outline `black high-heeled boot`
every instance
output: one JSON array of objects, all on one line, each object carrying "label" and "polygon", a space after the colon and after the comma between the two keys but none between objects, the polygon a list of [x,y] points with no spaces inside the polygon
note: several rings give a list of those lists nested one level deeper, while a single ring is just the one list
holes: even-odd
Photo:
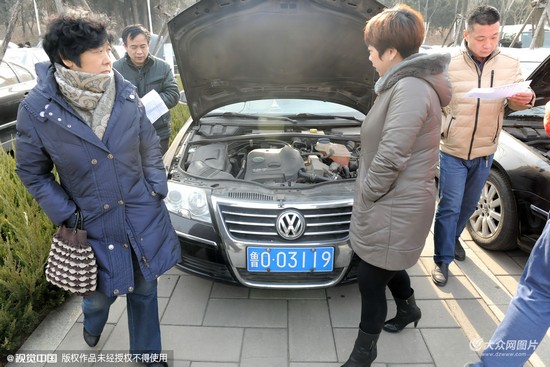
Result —
[{"label": "black high-heeled boot", "polygon": [[377,355],[377,341],[380,334],[368,334],[359,329],[357,338],[355,342],[353,350],[351,353],[349,359],[340,367],[370,367],[372,362],[376,359]]},{"label": "black high-heeled boot", "polygon": [[400,331],[404,328],[410,323],[414,322],[414,327],[416,327],[421,317],[421,310],[416,304],[413,289],[413,294],[409,298],[404,300],[395,298],[395,300],[397,307],[397,312],[395,317],[385,322],[383,328],[386,331],[395,333]]}]

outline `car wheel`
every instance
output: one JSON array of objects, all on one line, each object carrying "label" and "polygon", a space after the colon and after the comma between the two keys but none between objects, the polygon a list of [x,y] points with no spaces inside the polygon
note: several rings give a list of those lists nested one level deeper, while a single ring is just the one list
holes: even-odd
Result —
[{"label": "car wheel", "polygon": [[483,189],[476,209],[467,224],[467,228],[474,242],[484,249],[491,250],[510,250],[517,247],[518,220],[515,199],[510,185],[506,177],[499,171],[492,169],[485,185]]}]

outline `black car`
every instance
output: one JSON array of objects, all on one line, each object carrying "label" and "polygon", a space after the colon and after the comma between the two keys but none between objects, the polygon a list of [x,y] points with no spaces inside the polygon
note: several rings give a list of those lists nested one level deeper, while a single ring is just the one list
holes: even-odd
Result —
[{"label": "black car", "polygon": [[467,228],[473,240],[483,248],[493,250],[510,250],[518,247],[526,251],[530,251],[546,223],[550,209],[550,140],[543,126],[544,106],[550,99],[550,57],[547,57],[526,79],[531,81],[530,85],[537,95],[534,108],[520,111],[506,111],[503,127],[488,180],[482,192],[477,209],[467,224]]},{"label": "black car", "polygon": [[34,73],[20,65],[5,61],[0,61],[0,141],[4,150],[8,151],[12,150],[16,131],[16,120],[18,108],[20,103],[28,93],[36,84],[36,79]]},{"label": "black car", "polygon": [[349,229],[360,148],[360,126],[374,99],[373,88],[377,75],[369,60],[369,54],[363,40],[363,30],[367,20],[382,11],[384,5],[372,0],[333,1],[329,0],[257,0],[222,2],[215,0],[204,0],[196,3],[170,21],[168,27],[191,116],[174,140],[164,158],[169,180],[169,193],[165,200],[182,247],[183,256],[178,266],[185,271],[215,279],[263,288],[307,288],[326,287],[355,279],[355,257],[349,245]]}]

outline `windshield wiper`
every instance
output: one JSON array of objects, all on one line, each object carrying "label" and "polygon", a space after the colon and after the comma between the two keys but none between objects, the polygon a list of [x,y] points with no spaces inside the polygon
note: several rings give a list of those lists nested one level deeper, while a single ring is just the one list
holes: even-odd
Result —
[{"label": "windshield wiper", "polygon": [[353,116],[333,115],[311,114],[313,113],[299,113],[294,116],[295,118],[300,119],[343,119],[356,121],[361,122],[363,121]]},{"label": "windshield wiper", "polygon": [[244,119],[265,120],[288,121],[294,123],[298,122],[297,121],[288,117],[284,116],[261,115],[256,115],[246,114],[231,112],[226,112],[222,113],[215,113],[206,115],[205,117],[216,117],[239,118]]}]

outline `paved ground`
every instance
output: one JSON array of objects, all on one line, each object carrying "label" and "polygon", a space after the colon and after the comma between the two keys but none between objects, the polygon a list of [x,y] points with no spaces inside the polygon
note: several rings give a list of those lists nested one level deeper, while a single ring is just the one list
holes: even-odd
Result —
[{"label": "paved ground", "polygon": [[[230,286],[205,280],[174,269],[161,278],[159,291],[164,350],[173,358],[169,365],[177,367],[338,367],[348,358],[355,339],[360,310],[360,297],[356,284],[319,290],[271,291]],[[433,284],[429,275],[432,268],[433,243],[430,236],[419,263],[409,270],[418,303],[422,310],[423,317],[416,328],[408,327],[399,334],[382,333],[378,345],[378,357],[373,367],[460,367],[477,360],[480,348],[490,337],[498,322],[503,317],[527,258],[525,253],[518,251],[504,253],[482,251],[464,233],[463,238],[467,246],[467,260],[451,265],[451,277],[446,287],[438,288]],[[46,319],[23,346],[19,357],[32,358],[52,352],[58,359],[56,366],[103,366],[138,365],[133,363],[83,362],[90,358],[125,358],[128,345],[127,321],[125,311],[125,300],[122,296],[113,306],[108,323],[97,347],[93,349],[87,347],[82,338],[82,319],[78,298],[74,298]],[[530,361],[533,367],[550,366],[550,339],[548,335]],[[12,363],[7,366],[43,366],[44,363]],[[394,302],[390,300],[388,315],[393,317],[395,310]]]}]

